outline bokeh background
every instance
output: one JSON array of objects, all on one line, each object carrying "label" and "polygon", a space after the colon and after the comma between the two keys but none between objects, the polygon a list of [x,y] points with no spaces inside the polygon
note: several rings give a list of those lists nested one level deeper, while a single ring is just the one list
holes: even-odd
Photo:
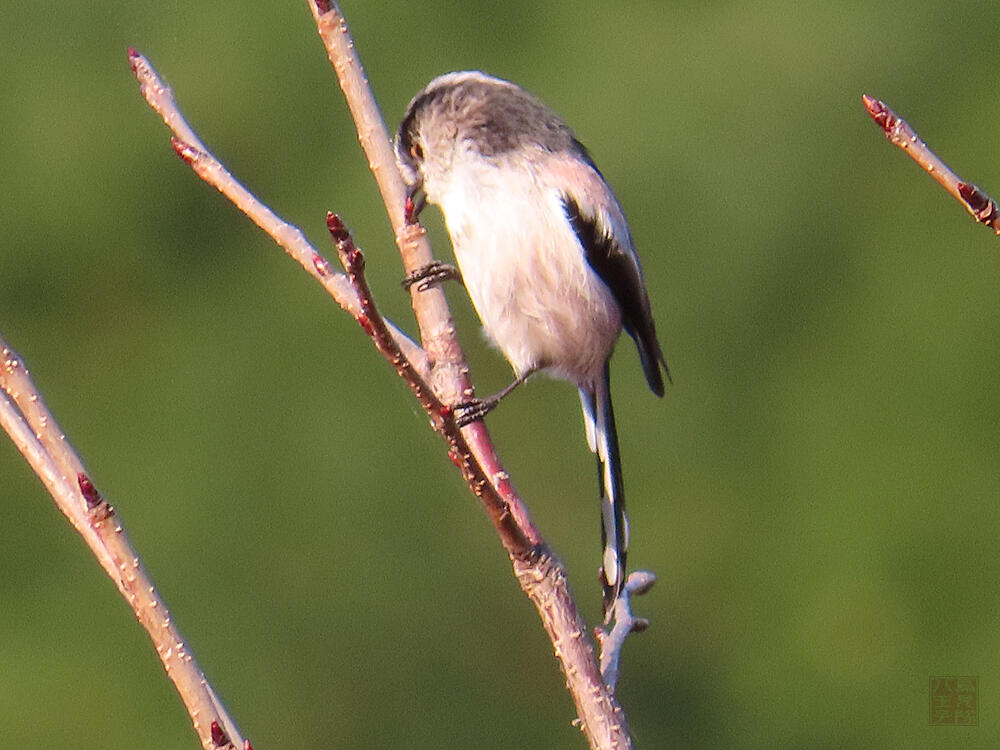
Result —
[{"label": "bokeh background", "polygon": [[[1000,741],[1000,388],[1000,244],[881,136],[860,105],[862,91],[887,99],[965,177],[1000,192],[999,30],[968,0],[865,2],[350,2],[344,7],[386,118],[395,123],[411,95],[441,71],[477,67],[520,82],[565,115],[592,152],[629,213],[675,384],[661,402],[647,391],[630,342],[620,345],[613,372],[633,527],[632,563],[658,572],[659,584],[637,607],[654,625],[627,645],[620,693],[641,748],[996,747]],[[496,538],[403,386],[352,322],[294,263],[174,156],[160,121],[141,101],[125,60],[128,44],[150,56],[207,144],[254,191],[326,251],[325,210],[342,212],[368,256],[371,282],[387,315],[413,329],[386,220],[305,2],[169,0],[156,3],[6,3],[0,28],[0,330],[21,354],[102,491],[113,501],[202,665],[256,748],[580,748],[570,702],[533,609],[519,592]],[[0,747],[197,747],[185,714],[141,629],[6,437],[0,446]],[[591,623],[599,618],[597,493],[575,394],[568,385],[538,378],[488,419],[512,476],[562,559]],[[929,727],[928,680],[933,675],[979,675],[982,686],[978,728]],[[484,345],[464,294],[450,291],[476,381],[485,393],[508,382],[506,363]],[[439,220],[427,211],[439,257],[451,253]]]}]

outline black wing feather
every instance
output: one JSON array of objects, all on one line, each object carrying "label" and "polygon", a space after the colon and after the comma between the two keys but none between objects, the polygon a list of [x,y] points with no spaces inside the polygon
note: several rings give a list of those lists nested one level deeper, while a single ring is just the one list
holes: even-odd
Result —
[{"label": "black wing feather", "polygon": [[621,310],[624,330],[635,340],[643,370],[651,390],[659,396],[664,394],[664,384],[660,369],[660,364],[669,379],[669,371],[657,339],[649,301],[641,275],[635,262],[623,252],[618,243],[600,226],[596,217],[585,215],[576,201],[564,195],[562,200],[567,217],[584,250],[588,263],[610,289]]}]

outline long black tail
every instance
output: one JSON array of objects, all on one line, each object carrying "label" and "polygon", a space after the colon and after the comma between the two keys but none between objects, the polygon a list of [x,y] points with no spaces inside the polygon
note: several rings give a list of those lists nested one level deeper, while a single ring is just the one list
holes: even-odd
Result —
[{"label": "long black tail", "polygon": [[609,363],[605,363],[603,377],[589,389],[580,389],[589,446],[597,456],[598,478],[601,495],[601,530],[603,550],[602,565],[603,604],[606,620],[615,601],[623,588],[626,576],[626,559],[629,535],[624,496],[621,460],[610,392]]}]

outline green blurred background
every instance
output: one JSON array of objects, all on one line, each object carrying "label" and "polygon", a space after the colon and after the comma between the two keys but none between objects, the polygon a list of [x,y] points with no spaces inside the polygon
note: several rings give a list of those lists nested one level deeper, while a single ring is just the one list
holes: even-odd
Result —
[{"label": "green blurred background", "polygon": [[[654,625],[627,645],[620,693],[641,748],[997,747],[1000,742],[1000,513],[1000,399],[997,387],[1000,244],[881,136],[860,105],[862,91],[887,99],[963,176],[1000,192],[998,32],[978,2],[506,2],[395,2],[344,4],[385,117],[395,123],[413,92],[444,71],[477,67],[522,83],[570,120],[619,194],[631,221],[675,384],[660,403],[647,391],[630,342],[617,352],[614,377],[633,527],[632,563],[656,571],[660,583],[637,607]],[[240,179],[327,252],[324,211],[341,211],[368,255],[371,282],[387,315],[413,329],[387,224],[305,2],[6,3],[0,28],[0,330],[25,358],[49,404],[126,526],[201,663],[256,748],[580,748],[569,697],[533,609],[519,592],[494,534],[403,386],[355,326],[296,265],[172,154],[165,129],[139,98],[124,55],[129,44],[151,57],[205,141]],[[0,443],[0,747],[197,747],[187,719],[142,630],[6,437]],[[592,465],[572,387],[539,378],[488,419],[509,470],[562,559],[590,622],[598,620],[598,512]],[[980,726],[928,727],[929,676],[980,675]],[[508,382],[508,366],[483,344],[464,294],[450,290],[476,382],[487,392]],[[450,254],[439,220],[428,212],[439,256]]]}]

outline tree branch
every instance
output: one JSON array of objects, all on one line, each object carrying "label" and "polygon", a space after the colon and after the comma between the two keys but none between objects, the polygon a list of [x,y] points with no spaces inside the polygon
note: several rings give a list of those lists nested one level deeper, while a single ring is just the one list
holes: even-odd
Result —
[{"label": "tree branch", "polygon": [[870,116],[882,129],[890,142],[900,148],[925,170],[957,200],[961,203],[977,222],[984,224],[1000,236],[1000,215],[995,201],[977,186],[958,177],[919,137],[913,128],[882,101],[863,93],[862,101]]},{"label": "tree branch", "polygon": [[[171,89],[167,87],[146,58],[134,49],[129,47],[128,54],[131,69],[139,84],[141,94],[152,109],[157,112],[175,136],[170,140],[175,151],[195,172],[200,178],[217,189],[266,233],[324,287],[328,294],[345,310],[355,316],[359,309],[359,303],[346,276],[332,271],[329,261],[313,248],[300,229],[280,218],[241,185],[211,154],[188,124],[176,105]],[[429,371],[429,363],[423,350],[396,327],[389,323],[393,336],[415,367],[426,375]]]},{"label": "tree branch", "polygon": [[[528,598],[535,604],[567,680],[567,686],[577,707],[580,725],[593,748],[631,748],[632,742],[624,714],[611,689],[605,682],[586,633],[584,622],[569,591],[563,566],[549,551],[528,517],[526,508],[509,481],[483,422],[479,421],[462,429],[475,458],[535,546],[536,554],[526,558],[508,548],[517,577]],[[406,190],[396,164],[390,138],[359,59],[342,11],[333,0],[309,0],[318,30],[355,122],[360,142],[385,203],[407,275],[428,265],[434,259],[422,227],[407,222],[405,206]],[[433,363],[432,385],[445,403],[451,404],[469,399],[474,394],[444,294],[434,287],[422,292],[413,286],[410,295],[424,345]],[[479,485],[469,483],[475,493],[486,503]],[[613,650],[619,652],[623,641],[616,641]]]},{"label": "tree branch", "polygon": [[[342,12],[336,3],[310,0],[309,5],[315,18],[318,30],[355,123],[359,140],[383,199],[406,275],[428,266],[434,259],[422,225],[408,222],[405,209],[406,189],[396,164],[389,134],[370,87]],[[423,291],[414,285],[410,290],[412,305],[424,348],[432,364],[430,383],[443,402],[451,404],[467,401],[475,396],[464,355],[456,336],[454,323],[443,291],[433,286]],[[533,545],[542,544],[542,537],[531,521],[527,508],[512,486],[484,424],[480,421],[468,425],[463,431],[473,455]]]},{"label": "tree branch", "polygon": [[117,512],[101,495],[39,394],[22,359],[0,338],[0,423],[51,494],[57,505],[86,543],[127,602],[152,641],[167,674],[175,686],[191,718],[193,726],[206,750],[241,747],[250,750],[250,742],[241,737],[235,722],[230,718],[193,657],[130,543]]},{"label": "tree branch", "polygon": [[449,444],[449,454],[473,492],[482,502],[509,554],[516,559],[530,559],[548,552],[529,539],[474,457],[462,432],[457,426],[452,409],[441,402],[408,361],[393,339],[387,326],[376,306],[364,274],[365,262],[363,254],[356,248],[349,232],[336,214],[328,213],[327,224],[342,263],[360,302],[360,314],[355,316],[376,347],[393,366],[410,388],[431,419],[431,423]]},{"label": "tree branch", "polygon": [[[624,594],[616,602],[614,628],[607,634],[598,627],[594,631],[601,645],[601,673],[596,681],[593,669],[594,656],[581,618],[569,592],[564,569],[544,545],[538,545],[530,555],[511,554],[514,569],[522,588],[536,606],[566,674],[568,686],[577,702],[581,725],[594,748],[632,747],[624,715],[613,694],[618,675],[621,649],[628,634],[645,629],[648,621],[633,619],[628,600],[629,593],[644,594],[656,580],[651,573],[635,573],[630,577]],[[405,361],[405,356],[396,347],[375,304],[364,276],[365,259],[339,217],[331,213],[326,220],[342,262],[361,302],[362,314],[356,318],[379,350],[396,368],[430,416],[433,424],[449,443],[451,456],[474,492],[484,503],[508,551],[514,549],[511,542],[521,534],[510,515],[496,516],[498,500],[477,462],[472,458],[461,430],[457,428],[452,410],[437,399],[419,376]],[[577,697],[584,690],[589,692],[591,703]]]},{"label": "tree branch", "polygon": [[631,610],[631,597],[647,593],[655,583],[657,577],[649,571],[635,571],[629,575],[622,594],[614,603],[613,627],[606,631],[600,628],[595,628],[595,635],[601,648],[600,663],[604,682],[612,688],[616,686],[619,674],[621,651],[628,635],[645,631],[650,622],[644,618],[635,617]]},{"label": "tree branch", "polygon": [[[228,197],[322,284],[333,298],[359,322],[382,353],[412,389],[435,427],[448,441],[449,453],[490,517],[511,560],[522,589],[534,603],[553,644],[578,712],[581,726],[592,748],[629,748],[633,746],[623,711],[603,678],[584,624],[569,591],[564,568],[545,544],[503,468],[485,426],[480,421],[458,430],[449,406],[475,394],[442,290],[410,291],[423,346],[418,346],[381,318],[364,278],[364,260],[343,224],[331,214],[330,228],[348,274],[333,273],[324,257],[311,247],[298,229],[280,219],[253,197],[210,155],[182,118],[170,93],[145,58],[130,49],[129,57],[144,96],[175,134],[174,148],[199,176]],[[309,0],[316,23],[355,121],[359,138],[382,195],[407,274],[428,264],[433,258],[422,227],[405,221],[405,188],[396,166],[391,144],[339,8],[323,0]]]},{"label": "tree branch", "polygon": [[[197,143],[201,143],[181,114],[170,90],[162,81],[147,59],[131,48],[128,57],[144,98],[176,135],[171,142],[175,150],[202,180],[213,186],[268,234],[313,277],[320,281],[333,299],[367,329],[368,321],[383,319],[371,305],[370,293],[364,304],[348,275],[332,271],[328,260],[311,245],[299,229],[280,218],[248,191],[206,150],[180,140],[176,134],[180,133]],[[490,463],[477,461],[477,451],[470,446],[464,435],[481,436],[476,439],[481,454],[485,445],[499,467],[482,423],[465,428],[459,435],[457,428],[452,429],[459,438],[443,433],[452,447],[452,460],[461,468],[470,487],[483,502],[509,553],[518,556],[531,556],[542,542],[519,498],[514,493],[501,469],[489,473]],[[426,351],[386,320],[385,326],[395,345],[421,380],[441,381],[441,361],[431,359]],[[436,429],[441,429],[439,412],[444,408],[431,387],[424,387],[419,397],[422,402],[429,394],[435,401],[424,404]],[[389,361],[398,366],[391,355]],[[459,370],[467,370],[463,363]]]}]

